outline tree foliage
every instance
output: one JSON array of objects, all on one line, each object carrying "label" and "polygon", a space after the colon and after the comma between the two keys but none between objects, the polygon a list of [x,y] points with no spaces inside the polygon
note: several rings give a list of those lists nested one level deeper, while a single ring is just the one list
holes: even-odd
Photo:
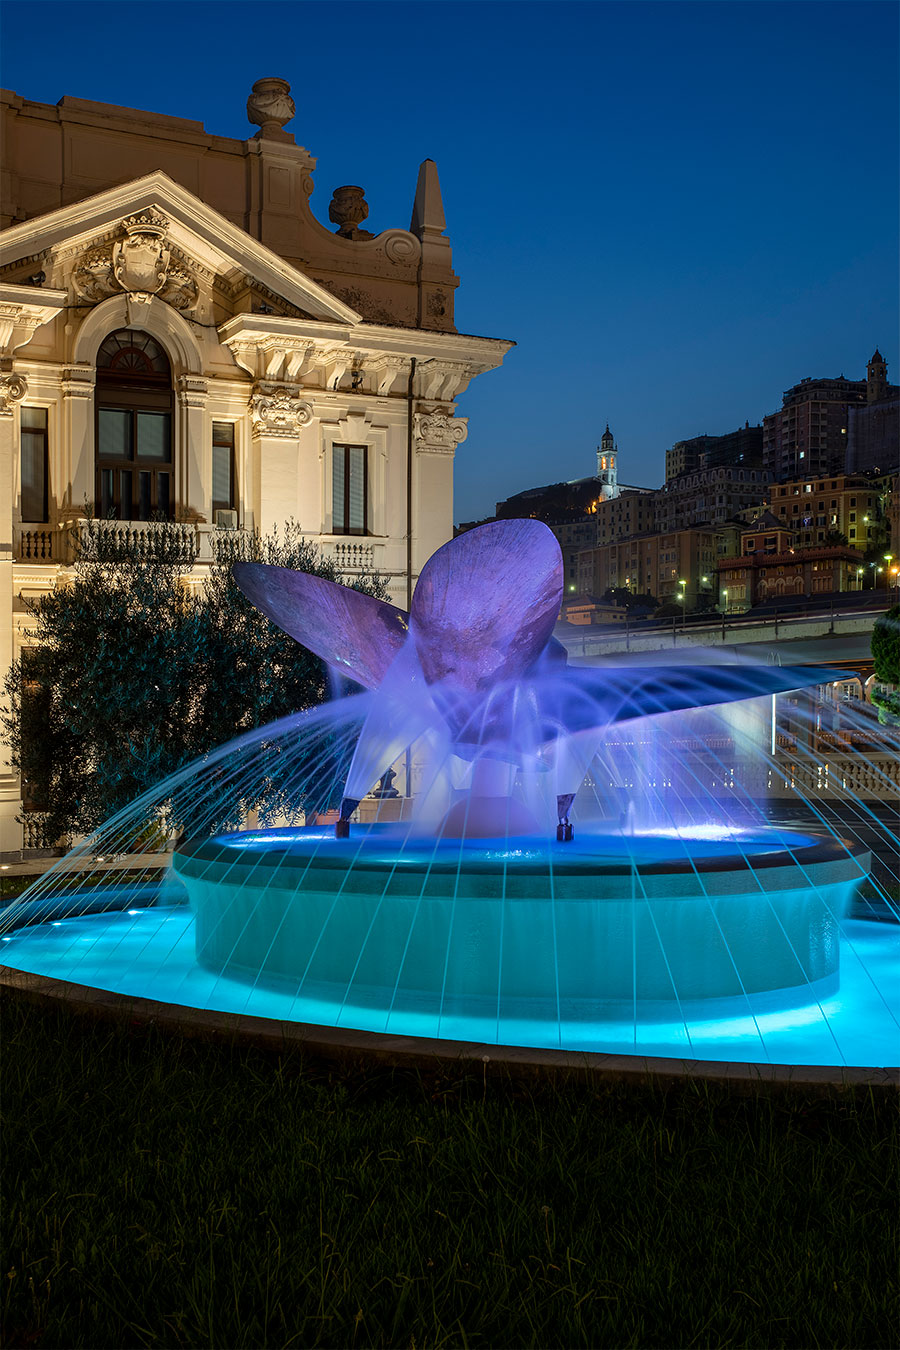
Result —
[{"label": "tree foliage", "polygon": [[874,672],[878,680],[893,687],[887,690],[873,690],[872,701],[879,711],[879,721],[897,725],[900,720],[900,605],[895,605],[876,620],[873,629],[871,647],[874,663]]},{"label": "tree foliage", "polygon": [[876,620],[873,629],[871,645],[875,673],[879,680],[900,686],[900,604],[894,606]]},{"label": "tree foliage", "polygon": [[[13,666],[5,686],[6,704],[0,715],[29,806],[44,812],[44,833],[48,842],[68,833],[85,834],[178,768],[241,733],[322,701],[327,693],[327,672],[319,660],[269,622],[243,595],[231,576],[231,563],[239,559],[295,568],[339,582],[338,571],[303,538],[293,521],[280,533],[236,535],[195,590],[180,534],[161,530],[152,556],[140,556],[103,524],[90,525],[71,581],[33,604],[34,643]],[[378,576],[359,581],[356,587],[383,598],[386,589]]]}]

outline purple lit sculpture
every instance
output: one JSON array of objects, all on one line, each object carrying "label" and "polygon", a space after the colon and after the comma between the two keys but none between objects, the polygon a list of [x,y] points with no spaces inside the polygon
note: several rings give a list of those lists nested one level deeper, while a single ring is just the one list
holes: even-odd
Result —
[{"label": "purple lit sculpture", "polygon": [[[749,665],[568,667],[564,649],[552,636],[563,596],[563,563],[558,543],[548,527],[531,519],[494,522],[467,532],[439,549],[423,567],[408,615],[396,607],[308,574],[255,563],[235,563],[233,576],[247,597],[275,624],[343,674],[376,693],[352,760],[336,832],[343,837],[361,800],[406,749],[421,737],[442,737],[451,755],[472,765],[465,805],[447,813],[441,833],[495,834],[502,816],[504,833],[527,833],[536,823],[511,803],[512,783],[524,752],[536,753],[555,778],[558,839],[568,841],[574,835],[568,812],[605,731],[613,723],[660,713],[750,698],[815,684],[834,675],[818,670]],[[528,745],[522,746],[522,716],[527,713]]]}]

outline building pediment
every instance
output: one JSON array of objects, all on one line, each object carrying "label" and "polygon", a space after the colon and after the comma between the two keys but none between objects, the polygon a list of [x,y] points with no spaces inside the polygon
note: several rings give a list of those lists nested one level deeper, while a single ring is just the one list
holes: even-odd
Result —
[{"label": "building pediment", "polygon": [[90,306],[122,292],[139,302],[156,296],[186,315],[217,324],[242,311],[353,326],[361,322],[359,313],[164,174],[158,171],[6,230],[0,237],[0,277],[10,282],[69,289],[75,303]]}]

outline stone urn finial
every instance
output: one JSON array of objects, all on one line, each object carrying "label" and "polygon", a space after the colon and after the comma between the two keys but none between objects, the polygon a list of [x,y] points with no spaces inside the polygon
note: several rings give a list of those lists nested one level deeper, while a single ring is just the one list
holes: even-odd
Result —
[{"label": "stone urn finial", "polygon": [[338,226],[336,233],[341,237],[353,240],[373,238],[371,233],[357,227],[367,218],[369,211],[362,186],[345,185],[335,189],[329,208],[329,219]]},{"label": "stone urn finial", "polygon": [[295,105],[290,96],[290,83],[280,77],[265,77],[254,82],[247,104],[247,114],[250,122],[261,127],[255,136],[293,142],[293,136],[283,130],[284,124],[295,116]]}]

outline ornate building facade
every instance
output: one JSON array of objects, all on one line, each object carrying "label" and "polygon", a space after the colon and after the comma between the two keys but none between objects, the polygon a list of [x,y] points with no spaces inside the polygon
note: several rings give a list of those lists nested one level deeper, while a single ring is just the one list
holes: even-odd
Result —
[{"label": "ornate building facade", "polygon": [[[258,80],[248,100],[248,119],[260,129],[245,141],[210,135],[200,123],[67,98],[48,106],[3,93],[5,228],[0,239],[0,548],[0,679],[29,635],[25,602],[63,584],[77,547],[78,521],[93,515],[140,544],[165,519],[190,535],[197,577],[230,531],[274,528],[289,519],[348,575],[375,570],[386,578],[394,602],[406,608],[424,561],[452,535],[454,454],[468,434],[455,402],[474,377],[499,366],[511,342],[459,334],[453,321],[456,286],[436,167],[426,160],[419,169],[410,227],[372,234],[361,227],[369,212],[362,187],[337,188],[327,212],[336,232],[320,224],[309,207],[315,161],[284,128],[295,112],[286,80]],[[0,852],[21,848],[19,789],[8,767],[0,766]]]}]

